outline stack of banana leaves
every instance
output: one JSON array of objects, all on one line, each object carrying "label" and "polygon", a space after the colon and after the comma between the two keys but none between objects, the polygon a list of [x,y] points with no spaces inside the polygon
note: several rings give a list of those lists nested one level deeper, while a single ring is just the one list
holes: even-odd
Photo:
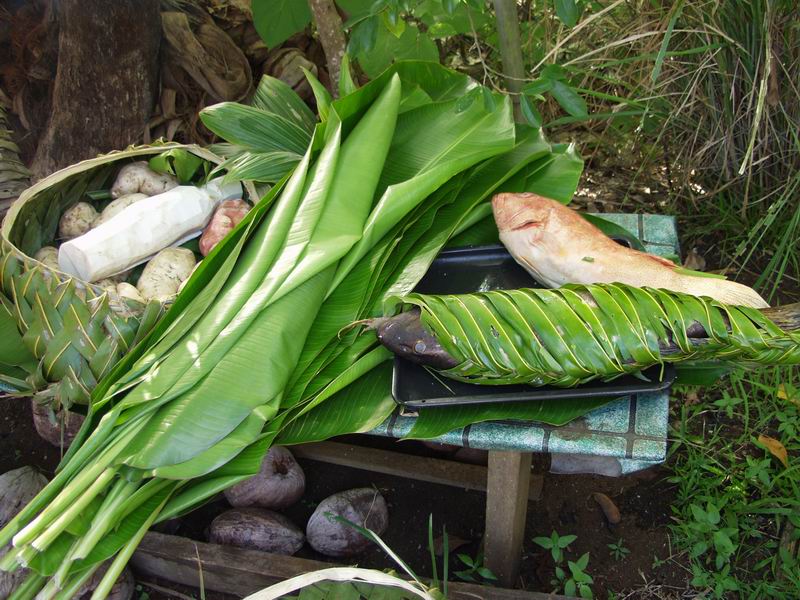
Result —
[{"label": "stack of banana leaves", "polygon": [[[245,220],[204,260],[173,305],[149,335],[94,390],[89,416],[51,483],[0,532],[0,545],[13,544],[0,563],[5,571],[27,566],[31,574],[13,598],[69,598],[107,560],[111,564],[92,598],[104,598],[148,529],[155,523],[184,514],[226,488],[256,473],[268,448],[274,443],[299,443],[372,428],[391,412],[389,352],[372,336],[344,326],[379,314],[387,298],[409,293],[442,247],[456,236],[465,235],[490,214],[488,200],[494,191],[531,191],[567,202],[575,190],[583,164],[568,147],[549,144],[538,130],[514,125],[509,99],[435,63],[400,63],[358,90],[345,78],[340,99],[333,101],[315,80],[319,120],[290,90],[273,79],[263,82],[258,106],[218,105],[202,114],[205,123],[228,141],[230,175],[276,182]],[[275,136],[303,137],[312,134],[304,153],[289,154]],[[577,415],[592,406],[577,406]]]}]

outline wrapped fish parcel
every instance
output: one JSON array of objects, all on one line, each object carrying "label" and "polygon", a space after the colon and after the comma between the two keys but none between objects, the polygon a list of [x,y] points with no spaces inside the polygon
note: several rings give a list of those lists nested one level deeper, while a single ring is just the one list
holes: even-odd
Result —
[{"label": "wrapped fish parcel", "polygon": [[223,184],[222,178],[217,178],[200,187],[190,186],[177,186],[165,192],[139,201],[129,206],[98,227],[61,245],[58,254],[59,270],[86,281],[93,282],[120,273],[146,261],[165,248],[182,244],[200,235],[212,216],[217,206],[224,200],[242,197],[241,183],[236,182]]}]

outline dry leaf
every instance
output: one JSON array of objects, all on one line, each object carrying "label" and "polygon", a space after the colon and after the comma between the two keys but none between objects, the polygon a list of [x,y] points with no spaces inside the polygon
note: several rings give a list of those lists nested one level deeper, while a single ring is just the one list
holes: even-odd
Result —
[{"label": "dry leaf", "polygon": [[766,447],[771,454],[779,460],[787,468],[789,467],[788,460],[788,453],[784,445],[780,441],[762,434],[758,436],[758,441]]},{"label": "dry leaf", "polygon": [[591,495],[601,508],[608,522],[613,525],[620,523],[621,519],[621,515],[619,510],[615,503],[606,495],[602,493],[596,492]]},{"label": "dry leaf", "polygon": [[779,384],[777,388],[776,394],[779,399],[788,401],[796,405],[800,406],[800,396],[799,398],[795,392],[790,395],[789,391],[784,384]]},{"label": "dry leaf", "polygon": [[683,264],[685,268],[697,271],[703,271],[706,266],[706,261],[704,257],[699,253],[696,247],[691,249],[691,250],[686,257]]},{"label": "dry leaf", "polygon": [[[448,535],[448,551],[452,552],[460,547],[470,543],[470,540],[467,540],[454,535]],[[438,536],[433,542],[434,552],[436,556],[442,556],[444,552],[444,536]]]}]

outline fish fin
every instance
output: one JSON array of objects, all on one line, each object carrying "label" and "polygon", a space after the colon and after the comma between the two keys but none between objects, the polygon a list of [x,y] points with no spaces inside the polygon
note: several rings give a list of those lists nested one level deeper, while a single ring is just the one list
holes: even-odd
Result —
[{"label": "fish fin", "polygon": [[698,271],[690,269],[677,265],[673,267],[676,273],[683,275],[698,277],[702,277],[716,279],[726,280],[728,278],[726,276],[721,274]]}]

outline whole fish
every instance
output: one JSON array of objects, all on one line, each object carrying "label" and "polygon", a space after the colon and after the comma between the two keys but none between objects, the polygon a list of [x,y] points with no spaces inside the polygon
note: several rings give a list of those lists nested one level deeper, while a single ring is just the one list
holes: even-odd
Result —
[{"label": "whole fish", "polygon": [[515,260],[543,285],[554,289],[568,283],[583,284],[618,282],[638,287],[658,288],[700,296],[706,296],[727,304],[763,308],[770,306],[758,293],[745,285],[719,278],[692,275],[667,259],[628,248],[617,243],[581,217],[576,212],[556,201],[531,193],[501,193],[494,196],[492,203],[495,220],[503,243]]}]

